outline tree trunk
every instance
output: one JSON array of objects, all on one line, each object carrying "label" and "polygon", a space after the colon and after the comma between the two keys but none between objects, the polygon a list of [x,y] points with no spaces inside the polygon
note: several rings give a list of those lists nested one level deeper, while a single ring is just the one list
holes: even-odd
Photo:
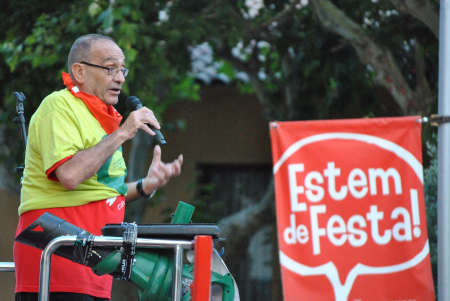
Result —
[{"label": "tree trunk", "polygon": [[433,33],[438,40],[439,38],[439,14],[436,8],[438,5],[428,0],[389,0],[395,6],[397,10],[402,11],[408,13],[412,15],[416,18],[422,21]]},{"label": "tree trunk", "polygon": [[223,257],[226,264],[232,272],[238,269],[236,266],[239,262],[234,259],[238,258],[242,258],[246,255],[250,239],[257,230],[268,224],[275,222],[274,181],[272,179],[267,187],[266,192],[259,202],[258,201],[252,205],[220,220],[218,224],[220,231],[221,237],[227,238],[226,245],[226,251]]}]

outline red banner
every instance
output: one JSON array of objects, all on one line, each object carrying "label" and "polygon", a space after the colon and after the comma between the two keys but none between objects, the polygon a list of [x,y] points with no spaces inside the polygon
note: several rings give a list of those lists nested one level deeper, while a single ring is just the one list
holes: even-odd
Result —
[{"label": "red banner", "polygon": [[430,261],[423,186],[423,174],[421,144],[421,124],[415,121],[421,117],[403,117],[399,118],[386,118],[270,123],[274,168],[279,252],[285,301],[313,300],[362,301],[376,301],[387,300],[404,301],[435,300]]}]

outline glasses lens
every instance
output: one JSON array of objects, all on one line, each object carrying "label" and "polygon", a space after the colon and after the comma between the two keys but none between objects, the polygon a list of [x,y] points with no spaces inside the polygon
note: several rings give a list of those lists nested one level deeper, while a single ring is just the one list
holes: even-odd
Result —
[{"label": "glasses lens", "polygon": [[118,71],[122,71],[124,77],[126,77],[128,75],[129,69],[126,68],[120,69],[112,67],[111,66],[108,70],[108,74],[111,75],[115,76],[120,72]]},{"label": "glasses lens", "polygon": [[108,70],[108,74],[111,75],[115,76],[118,72],[119,69],[113,67],[109,67]]}]

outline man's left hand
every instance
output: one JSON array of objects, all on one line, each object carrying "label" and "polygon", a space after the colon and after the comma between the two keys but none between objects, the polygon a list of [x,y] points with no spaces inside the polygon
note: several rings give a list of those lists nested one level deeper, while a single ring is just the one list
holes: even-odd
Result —
[{"label": "man's left hand", "polygon": [[165,163],[161,161],[161,149],[159,145],[155,145],[153,159],[146,178],[143,179],[143,191],[149,195],[153,192],[160,187],[165,185],[171,177],[180,175],[181,170],[181,166],[183,162],[183,155],[179,155],[177,159],[170,163]]}]

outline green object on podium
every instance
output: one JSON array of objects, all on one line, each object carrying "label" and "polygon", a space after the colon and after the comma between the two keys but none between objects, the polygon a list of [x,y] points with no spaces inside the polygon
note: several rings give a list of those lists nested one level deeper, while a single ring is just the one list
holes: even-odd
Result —
[{"label": "green object on podium", "polygon": [[[145,249],[141,248],[136,250],[135,259],[130,278],[130,282],[137,286],[139,298],[140,301],[171,301],[172,282],[173,272],[173,255],[172,251],[167,250]],[[222,301],[233,301],[234,297],[234,282],[230,273],[223,275],[212,271],[211,280],[212,285],[219,285],[222,289]],[[92,268],[93,272],[100,276],[113,273],[117,268],[121,261],[121,255],[120,251],[114,251],[98,264]],[[172,224],[186,224],[191,222],[191,218],[195,208],[187,203],[180,202],[174,214],[172,214]],[[183,264],[182,275],[182,296],[181,301],[191,301],[191,296],[189,284],[193,281],[193,264]]]}]

